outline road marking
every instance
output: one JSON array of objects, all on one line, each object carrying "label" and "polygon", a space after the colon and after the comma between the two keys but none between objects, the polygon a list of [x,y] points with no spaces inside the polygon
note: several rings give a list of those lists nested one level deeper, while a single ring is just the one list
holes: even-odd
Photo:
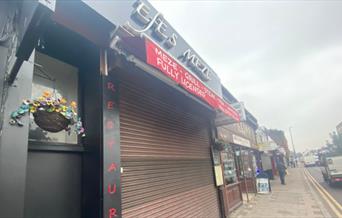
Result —
[{"label": "road marking", "polygon": [[322,213],[324,218],[332,218],[332,216],[333,212],[331,211],[330,207],[326,205],[325,200],[323,200],[319,193],[316,189],[312,183],[309,179],[308,176],[305,175],[304,170],[302,172],[305,179],[306,184],[310,190],[311,193],[313,194],[315,201],[318,205]]},{"label": "road marking", "polygon": [[327,195],[330,200],[331,198],[331,200],[342,213],[342,208],[341,204],[338,203],[331,195],[331,194],[326,191],[324,187],[320,185],[310,173],[306,168],[308,174],[318,186],[318,187],[322,189],[323,192]]},{"label": "road marking", "polygon": [[317,185],[309,175],[309,174],[306,169],[304,169],[304,173],[308,179],[316,189],[321,195],[321,196],[326,202],[332,210],[337,216],[338,218],[342,218],[342,215],[335,206],[335,205],[330,202],[329,198],[326,197],[326,196]]},{"label": "road marking", "polygon": [[322,190],[322,191],[331,201],[335,206],[336,207],[342,212],[342,206],[327,192],[324,187],[321,186],[310,173],[307,169],[305,169],[307,174],[320,190]]},{"label": "road marking", "polygon": [[[327,198],[326,194],[321,189],[319,186],[320,186],[309,173],[306,169],[304,169],[304,173],[309,180],[321,195],[327,203],[332,210],[337,216],[338,218],[342,218],[342,215],[336,207],[335,207],[336,205],[331,202],[329,198]],[[328,195],[330,195],[329,193]]]}]

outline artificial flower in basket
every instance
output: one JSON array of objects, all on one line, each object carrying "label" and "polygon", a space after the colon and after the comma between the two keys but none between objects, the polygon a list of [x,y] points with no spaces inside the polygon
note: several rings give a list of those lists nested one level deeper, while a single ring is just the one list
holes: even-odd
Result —
[{"label": "artificial flower in basket", "polygon": [[70,134],[72,126],[75,126],[75,132],[80,135],[84,136],[84,129],[81,121],[76,112],[77,110],[77,105],[75,101],[71,101],[69,105],[67,105],[67,101],[65,98],[61,98],[53,97],[49,91],[45,91],[43,95],[33,100],[24,100],[21,106],[16,111],[12,112],[11,117],[10,124],[14,125],[23,126],[20,120],[20,118],[26,114],[32,113],[34,118],[35,123],[42,129],[51,132],[58,132],[64,130]]}]

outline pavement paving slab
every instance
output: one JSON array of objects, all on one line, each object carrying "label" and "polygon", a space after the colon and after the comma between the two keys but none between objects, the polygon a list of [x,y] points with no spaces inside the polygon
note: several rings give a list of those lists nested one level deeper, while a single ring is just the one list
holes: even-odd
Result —
[{"label": "pavement paving slab", "polygon": [[325,209],[321,200],[304,175],[304,168],[292,168],[288,170],[290,174],[286,176],[286,185],[281,185],[278,177],[271,181],[272,192],[268,194],[258,194],[248,203],[243,205],[234,211],[229,216],[229,218],[334,218],[334,216]]}]

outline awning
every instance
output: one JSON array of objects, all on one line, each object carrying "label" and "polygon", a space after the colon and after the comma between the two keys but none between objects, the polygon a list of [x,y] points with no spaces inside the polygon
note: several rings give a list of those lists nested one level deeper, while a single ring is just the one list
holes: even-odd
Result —
[{"label": "awning", "polygon": [[240,121],[240,116],[238,112],[213,91],[200,81],[201,80],[191,73],[177,60],[171,57],[165,50],[160,47],[150,39],[143,37],[134,36],[132,37],[122,37],[119,42],[118,47],[125,51],[129,55],[133,55],[140,60],[158,70],[163,75],[174,82],[177,85],[181,87],[189,93],[198,98],[214,109],[218,111],[218,116],[225,117],[232,123]]},{"label": "awning", "polygon": [[[236,120],[229,116],[224,116],[226,115],[222,113],[218,113],[215,120],[215,126],[218,127],[232,124],[236,122]],[[246,121],[246,110],[243,103],[241,102],[238,102],[231,104],[231,106],[239,115],[239,121],[241,122]]]}]

